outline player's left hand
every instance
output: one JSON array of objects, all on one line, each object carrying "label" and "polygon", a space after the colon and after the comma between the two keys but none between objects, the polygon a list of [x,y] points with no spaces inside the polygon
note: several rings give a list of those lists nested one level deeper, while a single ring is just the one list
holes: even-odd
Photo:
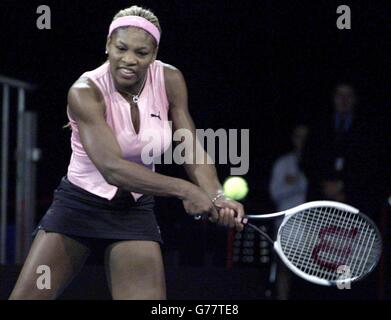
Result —
[{"label": "player's left hand", "polygon": [[238,232],[242,231],[244,227],[242,220],[245,214],[243,205],[235,200],[228,199],[224,197],[221,197],[214,202],[215,207],[218,208],[219,218],[217,223],[224,226],[228,226],[232,228],[235,227]]}]

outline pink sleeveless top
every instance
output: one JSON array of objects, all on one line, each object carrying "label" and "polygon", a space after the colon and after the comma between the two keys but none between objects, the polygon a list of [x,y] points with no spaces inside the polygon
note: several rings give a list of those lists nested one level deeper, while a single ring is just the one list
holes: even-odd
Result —
[{"label": "pink sleeveless top", "polygon": [[[85,73],[80,77],[87,77],[95,83],[104,97],[106,108],[105,114],[107,123],[114,133],[122,152],[124,159],[143,165],[151,170],[155,170],[153,159],[161,155],[170,147],[172,139],[172,131],[168,121],[168,110],[169,104],[165,90],[164,73],[164,63],[157,60],[148,68],[146,82],[140,95],[138,104],[140,117],[139,134],[135,132],[131,117],[130,105],[115,88],[108,62],[94,70]],[[72,130],[71,141],[72,154],[68,168],[67,176],[70,182],[98,196],[111,200],[115,195],[118,188],[107,183],[90,159],[85,151],[80,139],[77,123],[68,114]],[[131,192],[136,201],[142,194]]]}]

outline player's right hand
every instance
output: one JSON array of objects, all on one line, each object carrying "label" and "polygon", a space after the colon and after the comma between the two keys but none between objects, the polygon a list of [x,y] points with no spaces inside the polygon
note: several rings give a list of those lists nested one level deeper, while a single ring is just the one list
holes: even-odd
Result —
[{"label": "player's right hand", "polygon": [[209,216],[210,220],[214,222],[218,220],[219,216],[217,210],[209,197],[202,189],[197,186],[193,184],[189,184],[186,188],[184,192],[184,198],[182,199],[185,210],[189,215],[205,215]]}]

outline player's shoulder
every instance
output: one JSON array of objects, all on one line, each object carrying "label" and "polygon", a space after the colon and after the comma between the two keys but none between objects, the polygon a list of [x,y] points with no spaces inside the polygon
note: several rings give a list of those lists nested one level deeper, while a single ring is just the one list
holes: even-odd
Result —
[{"label": "player's shoulder", "polygon": [[170,101],[176,97],[179,96],[183,96],[183,93],[186,92],[186,85],[184,77],[181,71],[176,67],[172,65],[165,63],[164,66],[164,79],[168,100]]},{"label": "player's shoulder", "polygon": [[68,92],[68,102],[70,103],[76,100],[89,101],[99,103],[103,102],[103,97],[100,91],[97,87],[92,80],[87,77],[81,77],[75,81],[71,86]]},{"label": "player's shoulder", "polygon": [[71,115],[79,118],[83,116],[98,114],[103,114],[105,106],[104,103],[104,99],[101,93],[92,80],[86,77],[81,77],[71,86],[68,92],[68,109]]},{"label": "player's shoulder", "polygon": [[176,67],[172,65],[167,63],[163,63],[164,76],[166,84],[167,82],[171,83],[175,83],[179,81],[184,81],[183,75],[181,71]]}]

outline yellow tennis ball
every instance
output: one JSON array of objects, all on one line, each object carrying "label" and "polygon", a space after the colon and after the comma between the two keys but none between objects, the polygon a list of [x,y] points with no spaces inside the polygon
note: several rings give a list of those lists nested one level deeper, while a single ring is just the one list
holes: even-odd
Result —
[{"label": "yellow tennis ball", "polygon": [[224,192],[227,197],[236,200],[240,200],[246,197],[247,194],[249,190],[248,187],[246,180],[241,177],[230,177],[224,182],[223,187]]}]

